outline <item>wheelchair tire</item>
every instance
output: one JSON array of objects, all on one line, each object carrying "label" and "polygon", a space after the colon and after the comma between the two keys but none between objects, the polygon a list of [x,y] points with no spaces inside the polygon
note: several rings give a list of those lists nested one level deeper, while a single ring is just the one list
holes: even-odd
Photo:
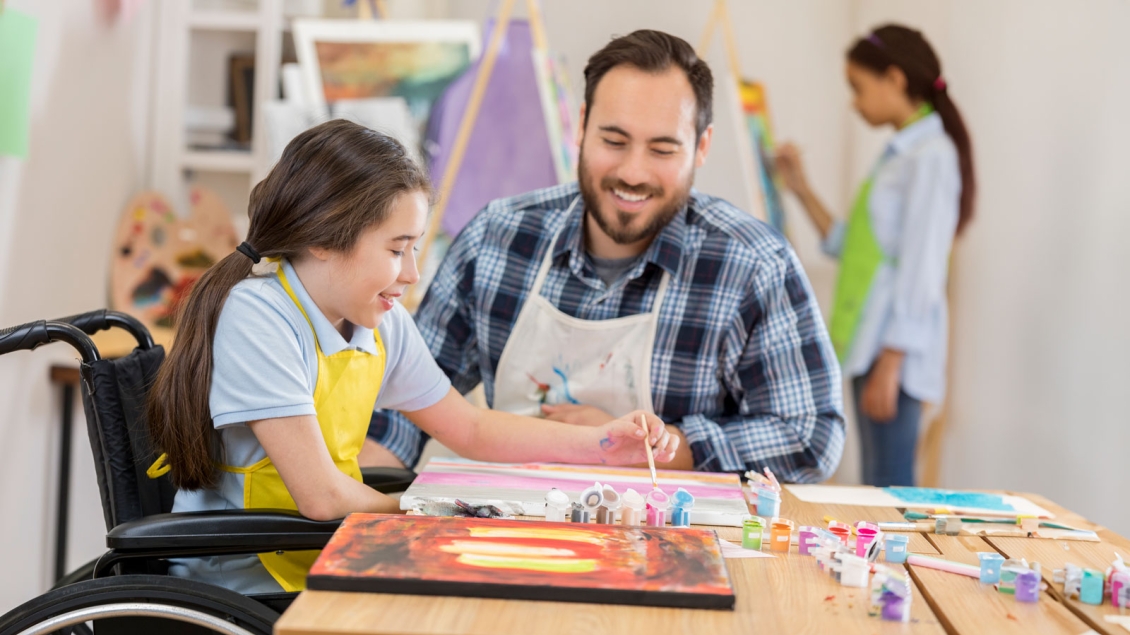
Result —
[{"label": "wheelchair tire", "polygon": [[194,624],[212,631],[237,635],[270,635],[279,615],[256,601],[231,590],[188,579],[166,576],[144,575],[124,575],[82,581],[52,590],[25,603],[0,617],[0,635],[35,634],[64,630],[71,625],[123,616],[144,617]]}]

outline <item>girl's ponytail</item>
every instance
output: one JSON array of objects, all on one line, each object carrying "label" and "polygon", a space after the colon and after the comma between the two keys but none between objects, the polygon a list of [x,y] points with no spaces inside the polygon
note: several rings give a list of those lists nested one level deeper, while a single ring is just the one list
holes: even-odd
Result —
[{"label": "girl's ponytail", "polygon": [[218,480],[217,464],[221,459],[212,422],[209,403],[213,362],[213,341],[220,313],[231,289],[251,273],[252,262],[244,253],[236,252],[227,256],[207,270],[194,284],[190,293],[178,311],[176,341],[158,373],[147,406],[148,427],[154,444],[166,452],[174,487],[190,490],[215,487]]},{"label": "girl's ponytail", "polygon": [[333,120],[307,130],[293,139],[267,177],[252,189],[249,206],[250,225],[247,240],[234,252],[211,267],[196,283],[178,312],[176,340],[150,391],[147,409],[149,431],[156,446],[167,455],[173,484],[180,489],[214,488],[218,482],[221,445],[213,425],[209,402],[213,364],[213,342],[222,307],[233,287],[252,273],[252,266],[260,257],[295,260],[305,257],[313,247],[349,253],[364,231],[386,220],[396,198],[403,194],[432,192],[426,175],[396,139],[345,120]]},{"label": "girl's ponytail", "polygon": [[956,105],[949,96],[943,80],[931,101],[935,110],[939,114],[946,132],[950,137],[957,150],[962,184],[959,209],[959,216],[956,232],[959,236],[973,217],[976,188],[976,181],[971,140],[967,129]]},{"label": "girl's ponytail", "polygon": [[847,54],[849,61],[881,74],[892,66],[898,67],[907,78],[907,97],[930,103],[941,118],[944,128],[957,150],[962,184],[956,233],[960,235],[973,218],[976,189],[976,180],[971,138],[957,107],[949,95],[938,57],[920,32],[900,25],[886,25],[876,29],[869,35],[856,41]]}]

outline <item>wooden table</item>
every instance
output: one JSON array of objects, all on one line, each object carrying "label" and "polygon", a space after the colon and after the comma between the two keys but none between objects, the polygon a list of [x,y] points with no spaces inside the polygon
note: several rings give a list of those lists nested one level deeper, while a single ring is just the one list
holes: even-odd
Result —
[{"label": "wooden table", "polygon": [[[727,559],[737,599],[735,611],[722,611],[465,598],[310,591],[302,593],[275,626],[276,635],[352,634],[445,635],[567,634],[608,635],[643,633],[650,635],[702,633],[712,635],[767,633],[810,633],[815,635],[963,633],[1081,635],[1091,632],[1127,635],[1126,631],[1103,620],[1104,614],[1117,613],[1107,598],[1103,606],[1095,607],[1064,599],[1058,587],[1051,584],[1052,570],[1067,562],[1106,570],[1116,551],[1130,557],[1130,541],[1093,524],[1038,495],[1021,494],[1054,513],[1061,522],[1098,531],[1104,542],[1093,543],[1014,538],[951,537],[914,533],[909,550],[977,564],[976,551],[993,551],[1040,562],[1050,587],[1037,604],[1022,604],[975,579],[908,565],[915,586],[910,623],[885,622],[870,614],[869,589],[844,588],[818,569],[813,558],[797,554],[795,545],[789,555],[776,554],[773,559]],[[785,490],[782,497],[782,515],[802,524],[822,525],[825,514],[847,522],[903,519],[896,509],[810,504],[798,500]],[[739,528],[718,528],[719,537],[739,543]]]}]

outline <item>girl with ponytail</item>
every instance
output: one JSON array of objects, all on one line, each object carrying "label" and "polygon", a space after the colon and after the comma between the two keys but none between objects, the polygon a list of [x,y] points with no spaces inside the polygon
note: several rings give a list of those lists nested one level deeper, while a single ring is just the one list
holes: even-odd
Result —
[{"label": "girl with ponytail", "polygon": [[938,57],[920,32],[899,25],[886,25],[857,40],[847,53],[846,76],[854,94],[853,107],[871,127],[890,126],[897,130],[869,176],[861,186],[846,222],[831,215],[808,184],[798,150],[790,144],[780,148],[776,165],[787,188],[796,195],[823,238],[822,249],[842,261],[829,331],[846,374],[852,381],[862,449],[863,482],[875,486],[913,485],[915,455],[922,401],[939,403],[944,397],[948,326],[946,290],[949,257],[955,237],[966,229],[973,216],[976,187],[970,136],[949,91]]},{"label": "girl with ponytail", "polygon": [[[656,460],[671,461],[679,442],[656,416],[648,414],[647,440],[637,411],[598,428],[569,425],[476,408],[455,391],[430,354],[410,315],[396,300],[418,277],[413,251],[426,226],[430,188],[427,178],[396,139],[339,119],[298,134],[268,176],[251,192],[248,240],[199,278],[181,309],[175,342],[150,392],[146,421],[156,445],[165,453],[149,470],[154,477],[168,472],[178,490],[173,508],[176,512],[252,508],[290,509],[317,520],[341,518],[351,512],[398,512],[397,501],[362,484],[358,460],[374,407],[402,411],[414,424],[464,456],[480,460],[629,464],[645,460],[645,442],[656,448]],[[317,551],[180,560],[169,571],[249,593],[301,590]]]}]

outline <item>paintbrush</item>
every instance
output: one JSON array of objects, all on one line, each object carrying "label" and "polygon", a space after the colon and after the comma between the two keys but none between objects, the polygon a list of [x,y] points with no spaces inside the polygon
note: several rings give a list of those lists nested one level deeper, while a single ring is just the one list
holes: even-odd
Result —
[{"label": "paintbrush", "polygon": [[650,433],[645,416],[641,414],[640,419],[642,425],[645,433],[644,443],[654,489],[659,489],[658,484],[653,454],[650,442]]}]

